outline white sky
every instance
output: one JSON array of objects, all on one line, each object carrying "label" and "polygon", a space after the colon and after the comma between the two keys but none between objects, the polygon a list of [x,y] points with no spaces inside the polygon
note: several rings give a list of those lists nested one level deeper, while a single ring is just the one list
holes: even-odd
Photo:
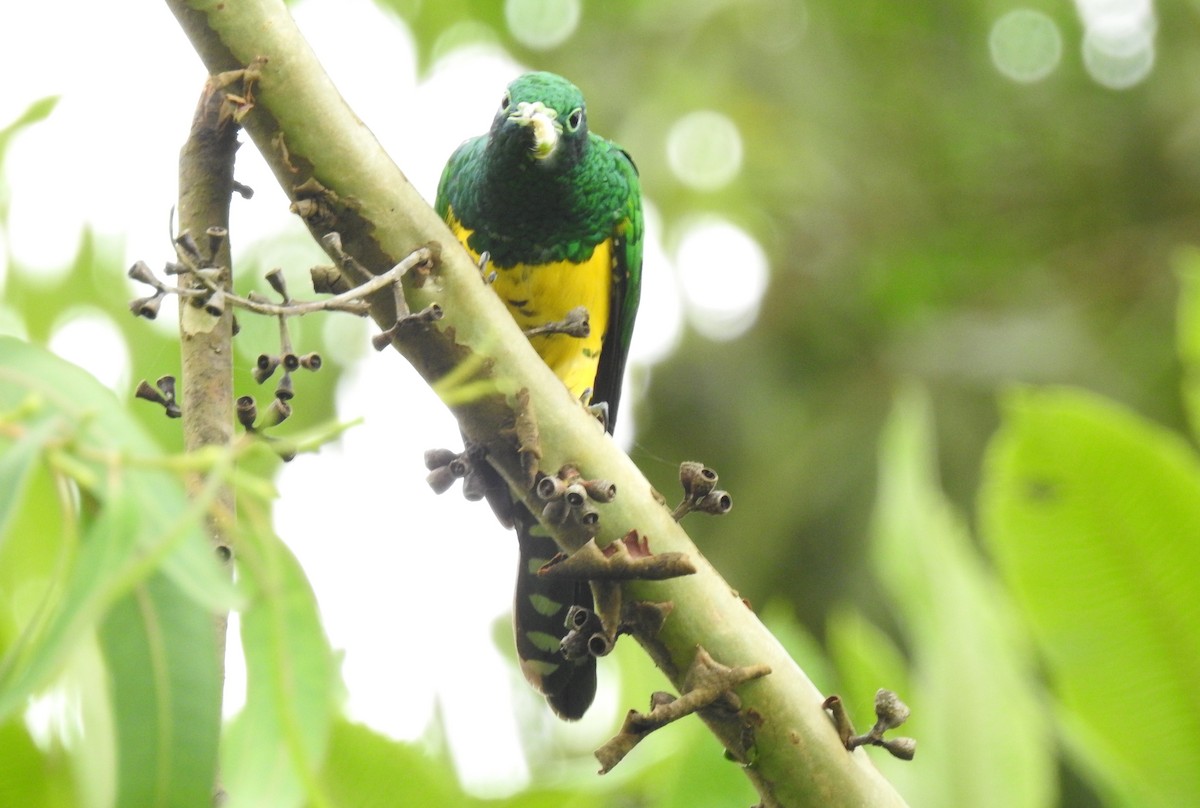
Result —
[{"label": "white sky", "polygon": [[[437,699],[465,782],[483,790],[507,790],[527,777],[515,731],[513,694],[525,699],[527,687],[493,649],[493,625],[509,613],[517,547],[482,504],[465,503],[456,490],[436,498],[424,483],[423,450],[460,443],[453,419],[398,354],[367,352],[338,389],[338,417],[367,419],[337,445],[292,463],[281,474],[277,529],[300,558],[318,595],[333,647],[343,650],[350,714],[397,738],[415,738],[429,725]],[[175,198],[176,160],[206,73],[164,3],[139,3],[120,15],[107,3],[68,2],[71,25],[62,26],[63,4],[33,3],[0,6],[0,71],[11,78],[0,92],[0,127],[41,96],[63,96],[53,116],[13,141],[3,172],[11,204],[8,230],[0,230],[0,293],[4,287],[10,254],[46,280],[57,278],[73,257],[83,225],[125,239],[126,264],[142,258],[153,266],[168,257],[168,213]],[[487,128],[505,83],[524,69],[494,48],[451,54],[418,86],[411,38],[403,24],[384,16],[370,0],[307,0],[296,7],[295,16],[339,88],[426,198],[432,200],[441,166],[458,142]],[[642,313],[630,363],[646,367],[673,349],[680,339],[685,309],[680,280],[664,250],[655,209],[647,200],[649,234]],[[744,330],[753,321],[766,281],[766,259],[724,314],[721,294],[703,287],[720,283],[721,237],[743,244],[747,234],[710,217],[695,229],[703,257],[689,262],[689,316],[699,325],[715,316]],[[154,368],[132,368],[111,319],[128,313],[89,309],[65,314],[51,346],[124,394],[133,377],[154,376]],[[253,201],[234,200],[232,229],[236,257],[285,231],[308,238],[287,210],[287,201],[251,145],[239,151],[237,176],[257,191]],[[671,161],[682,177],[703,172],[708,184],[730,181],[741,166],[740,135],[720,113],[707,113],[720,143],[733,145],[714,150],[694,121],[671,134]],[[619,709],[611,692],[603,692],[587,721],[561,730],[602,741]],[[578,9],[524,30],[526,43],[563,41],[578,22]],[[230,706],[240,703],[245,671],[235,653],[229,664]],[[21,315],[0,299],[0,330],[21,335]],[[448,557],[478,559],[477,569],[441,576]],[[628,446],[634,430],[633,408],[626,406],[618,438]],[[508,0],[509,24],[528,18],[529,2]],[[736,153],[736,165],[703,168],[688,160],[719,161],[726,152]],[[155,327],[172,327],[175,315],[165,307]],[[416,127],[407,114],[414,109],[426,110]],[[666,140],[660,154],[637,159],[668,159]],[[447,95],[457,100],[448,108],[436,102]],[[145,292],[127,281],[131,298]],[[32,34],[53,30],[54,41]]]}]

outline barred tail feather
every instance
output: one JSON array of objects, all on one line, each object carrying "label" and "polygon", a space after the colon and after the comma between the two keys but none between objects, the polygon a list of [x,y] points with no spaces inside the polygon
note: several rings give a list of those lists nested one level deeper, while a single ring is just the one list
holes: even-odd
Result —
[{"label": "barred tail feather", "polygon": [[517,504],[513,515],[519,543],[520,557],[514,605],[514,629],[517,651],[523,673],[532,686],[544,694],[550,706],[559,717],[568,720],[578,720],[592,703],[596,688],[596,662],[591,655],[571,662],[560,651],[560,641],[566,632],[565,621],[569,609],[576,604],[592,608],[591,590],[586,583],[548,579],[537,576],[536,571],[559,551],[552,537],[526,508]]}]

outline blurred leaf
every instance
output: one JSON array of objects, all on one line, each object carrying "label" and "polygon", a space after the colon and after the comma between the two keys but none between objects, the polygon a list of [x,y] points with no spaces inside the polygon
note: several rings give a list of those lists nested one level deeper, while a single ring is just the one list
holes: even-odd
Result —
[{"label": "blurred leaf", "polygon": [[132,493],[116,498],[112,508],[101,509],[91,524],[72,563],[64,568],[60,579],[46,582],[41,603],[19,638],[0,663],[0,719],[22,706],[26,698],[52,678],[74,648],[101,619],[107,607],[123,590],[119,583],[123,564],[128,563],[138,536]]},{"label": "blurred leaf", "polygon": [[119,774],[118,806],[198,806],[210,801],[216,774],[217,748],[221,719],[221,674],[215,649],[213,618],[200,609],[163,575],[154,575],[112,606],[101,628],[100,638],[111,679]]},{"label": "blurred leaf", "polygon": [[776,599],[767,603],[760,613],[760,618],[764,624],[822,693],[829,694],[837,689],[838,677],[831,662],[826,656],[819,643],[796,618],[793,607],[781,599]]},{"label": "blurred leaf", "polygon": [[[908,662],[891,637],[860,613],[844,607],[831,615],[827,631],[829,651],[837,665],[838,685],[826,693],[836,692],[841,696],[857,725],[862,725],[859,731],[865,731],[874,720],[872,708],[876,691],[882,687],[895,691],[903,698],[910,698],[915,685],[908,678]],[[903,773],[904,767],[893,767]]]},{"label": "blurred leaf", "polygon": [[[133,467],[128,461],[139,451],[142,462],[156,454],[154,447],[105,389],[83,371],[42,350],[10,339],[0,339],[0,408],[23,402],[24,420],[11,422],[31,449],[15,452],[16,458],[35,451],[37,464],[47,463],[77,486],[86,534],[77,546],[62,545],[62,558],[43,580],[22,582],[38,595],[36,608],[9,606],[22,623],[19,635],[0,663],[0,715],[12,715],[36,689],[51,680],[97,627],[106,667],[93,670],[92,681],[101,683],[81,712],[85,738],[76,751],[81,774],[100,775],[115,743],[117,797],[121,805],[185,806],[208,800],[215,777],[216,741],[220,720],[219,681],[210,613],[173,581],[154,574],[159,564],[182,558],[185,567],[176,573],[207,601],[226,600],[230,584],[221,578],[212,590],[205,589],[218,574],[198,526],[198,511],[188,508],[181,484],[172,471]],[[114,711],[95,710],[109,688]],[[88,793],[102,791],[92,782]],[[21,509],[32,505],[22,497]]]},{"label": "blurred leaf", "polygon": [[323,790],[333,805],[361,808],[390,808],[399,804],[414,805],[461,805],[464,795],[456,786],[456,774],[449,759],[425,753],[415,746],[391,740],[360,724],[338,717],[332,724],[328,751],[320,775]]},{"label": "blurred leaf", "polygon": [[412,32],[417,51],[419,71],[425,72],[434,61],[456,48],[491,39],[498,39],[506,33],[504,5],[500,3],[481,3],[468,0],[439,0],[435,2],[423,2],[419,0],[376,0],[379,5],[392,11],[405,20]]},{"label": "blurred leaf", "polygon": [[[9,525],[23,501],[32,477],[46,445],[55,434],[57,426],[52,419],[42,418],[19,433],[16,441],[9,441],[0,435],[0,549],[3,545]],[[7,419],[0,415],[0,423]]]},{"label": "blurred leaf", "polygon": [[[0,717],[6,716],[58,671],[73,646],[100,621],[110,605],[161,565],[193,600],[219,607],[232,601],[230,582],[220,574],[199,528],[195,502],[190,507],[179,481],[169,471],[123,466],[121,457],[157,455],[155,447],[117,403],[110,392],[82,370],[41,349],[7,337],[0,337],[0,411],[28,401],[38,401],[38,409],[29,414],[34,423],[54,422],[59,445],[53,463],[68,471],[79,485],[81,501],[91,514],[86,538],[78,548],[64,547],[65,561],[54,566],[51,579],[21,582],[36,592],[39,604],[0,663]],[[196,602],[190,607],[207,614]]]},{"label": "blurred leaf", "polygon": [[242,647],[246,658],[247,690],[245,707],[229,726],[221,749],[223,775],[231,807],[268,805],[284,808],[303,804],[306,797],[319,805],[328,804],[320,774],[341,685],[334,659],[319,619],[316,601],[308,581],[292,553],[271,531],[264,502],[243,502],[238,505],[246,527],[238,536],[238,572],[250,595],[240,614]]},{"label": "blurred leaf", "polygon": [[[213,476],[199,502],[189,502],[177,477],[148,462],[122,464],[124,458],[146,461],[162,457],[159,449],[109,391],[87,372],[49,352],[10,337],[0,336],[0,410],[13,409],[33,399],[43,408],[36,417],[56,418],[60,425],[60,438],[68,438],[89,450],[86,456],[76,458],[67,448],[61,456],[64,460],[78,459],[75,468],[89,478],[80,484],[90,488],[91,495],[103,501],[111,484],[137,499],[137,541],[151,560],[160,559],[165,570],[186,592],[215,611],[229,607],[234,598],[232,587],[216,566],[199,526],[199,514],[221,480]],[[144,565],[133,565],[132,573],[145,575],[151,570]],[[116,484],[109,476],[119,470]]]},{"label": "blurred leaf", "polygon": [[1097,776],[1135,806],[1189,805],[1200,791],[1200,613],[1195,592],[1200,568],[1200,469],[1194,450],[1180,437],[1094,395],[1069,389],[1018,390],[1005,398],[1004,423],[988,451],[981,501],[983,533],[1000,569],[1032,627],[1062,706],[1061,716],[1074,750]]},{"label": "blurred leaf", "polygon": [[908,780],[907,798],[917,806],[1044,806],[1053,804],[1056,788],[1056,766],[1049,730],[1037,692],[1037,676],[1005,595],[983,565],[962,522],[941,493],[935,474],[935,450],[929,401],[919,387],[902,388],[881,440],[879,485],[872,558],[876,573],[892,603],[912,658],[911,691],[898,693],[913,709],[913,717],[898,733],[917,738],[919,777],[909,764],[879,761],[888,772],[907,766],[898,776]]},{"label": "blurred leaf", "polygon": [[6,126],[0,129],[0,166],[2,166],[6,151],[12,136],[24,128],[48,118],[55,108],[59,100],[59,96],[48,96],[37,100],[30,104],[20,116]]},{"label": "blurred leaf", "polygon": [[1190,422],[1193,435],[1200,439],[1200,250],[1188,247],[1176,257],[1176,271],[1181,285],[1177,317],[1177,349],[1183,369],[1183,399]]},{"label": "blurred leaf", "polygon": [[72,787],[69,767],[61,748],[53,748],[45,752],[38,748],[22,721],[14,719],[0,724],[0,805],[27,808],[67,808],[73,804],[71,797]]}]

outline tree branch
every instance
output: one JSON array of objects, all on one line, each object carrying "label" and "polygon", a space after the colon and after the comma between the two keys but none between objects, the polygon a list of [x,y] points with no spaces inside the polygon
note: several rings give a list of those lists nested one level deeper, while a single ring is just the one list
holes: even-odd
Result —
[{"label": "tree branch", "polygon": [[[179,154],[179,214],[180,233],[215,233],[207,242],[207,265],[226,268],[217,281],[224,290],[232,287],[231,253],[227,237],[238,128],[223,116],[223,96],[210,79],[199,101],[188,138]],[[216,318],[181,294],[179,304],[184,447],[189,453],[210,446],[229,447],[233,437],[233,315],[228,310]],[[217,492],[206,520],[206,531],[225,572],[232,573],[230,544],[222,518],[235,513],[233,488],[224,484]],[[219,697],[224,680],[228,617],[226,613],[214,615],[214,648],[218,669]],[[195,497],[205,484],[199,476],[191,475],[188,481],[190,496]],[[222,792],[219,779],[214,785],[214,801],[220,802]]]},{"label": "tree branch", "polygon": [[[637,638],[682,694],[700,646],[718,663],[732,668],[767,665],[771,674],[740,685],[735,694],[741,710],[704,710],[699,713],[758,788],[764,806],[904,805],[862,752],[847,752],[822,705],[823,697],[733,590],[704,559],[641,474],[538,357],[496,295],[483,282],[478,268],[340,97],[282,5],[274,0],[167,0],[211,73],[252,66],[256,73],[253,106],[241,121],[317,239],[334,229],[341,234],[345,250],[375,275],[387,270],[420,244],[435,243],[441,246],[441,259],[430,277],[405,277],[405,296],[412,312],[437,303],[445,317],[396,331],[395,345],[449,403],[467,437],[485,448],[490,461],[537,514],[541,511],[522,457],[540,456],[543,470],[574,464],[586,477],[602,477],[615,483],[620,496],[601,506],[598,541],[604,546],[636,529],[656,552],[683,552],[696,564],[697,574],[670,580],[624,584],[629,599],[675,604],[656,636]],[[459,384],[488,381],[495,394],[456,398],[436,383],[459,367]],[[372,299],[372,315],[385,329],[396,323],[395,298],[385,291]],[[574,551],[589,538],[570,525],[552,527],[563,547]],[[538,453],[530,450],[528,429],[519,441],[515,423],[535,423]]]}]

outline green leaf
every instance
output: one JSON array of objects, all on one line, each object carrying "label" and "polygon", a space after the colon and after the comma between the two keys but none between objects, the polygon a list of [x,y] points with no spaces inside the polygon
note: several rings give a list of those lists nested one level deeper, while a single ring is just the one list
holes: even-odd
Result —
[{"label": "green leaf", "polygon": [[[912,779],[904,793],[912,803],[927,806],[1017,807],[1053,805],[1056,788],[1056,765],[1048,727],[1038,695],[1038,681],[1023,632],[1015,620],[1012,605],[975,550],[965,525],[948,503],[937,481],[932,419],[926,394],[917,388],[902,389],[881,439],[879,488],[874,521],[873,559],[875,571],[887,592],[912,658],[911,691],[898,693],[913,709],[912,719],[896,732],[918,740],[917,761],[897,775]],[[879,760],[889,773],[901,767]],[[918,778],[912,766],[920,766]]]},{"label": "green leaf", "polygon": [[1183,438],[1082,390],[1018,390],[1005,400],[1004,423],[988,451],[980,510],[985,540],[1034,632],[1061,704],[1063,724],[1083,762],[1132,804],[1148,806],[1189,805],[1200,792],[1200,613],[1195,586],[1200,576],[1200,467],[1193,449]]},{"label": "green leaf", "polygon": [[380,5],[388,8],[405,20],[411,31],[418,51],[418,67],[423,72],[427,71],[432,63],[461,47],[486,42],[495,42],[503,36],[507,29],[503,5],[499,3],[480,3],[469,0],[441,0],[435,3],[412,0],[378,0]]},{"label": "green leaf", "polygon": [[[201,503],[190,503],[177,477],[160,469],[120,465],[119,458],[161,458],[161,451],[109,391],[89,374],[45,350],[10,337],[0,336],[0,411],[17,408],[32,399],[42,404],[38,417],[55,418],[65,426],[59,437],[69,437],[99,454],[115,455],[124,485],[137,500],[139,544],[160,562],[168,575],[197,600],[214,612],[228,609],[235,601],[235,593],[227,577],[221,572],[200,529]],[[111,467],[94,456],[78,460],[78,468],[91,473],[99,485],[107,485]],[[102,487],[91,492],[100,500],[106,495]],[[221,482],[220,478],[211,480],[212,487]],[[142,574],[149,574],[151,568],[142,568]]]},{"label": "green leaf", "polygon": [[1184,373],[1183,384],[1183,398],[1190,422],[1193,435],[1200,437],[1200,250],[1189,248],[1182,251],[1176,260],[1176,270],[1181,286],[1178,307],[1176,345]]},{"label": "green leaf", "polygon": [[456,782],[455,771],[448,758],[435,758],[413,745],[393,741],[360,724],[351,722],[340,716],[332,723],[328,752],[320,776],[324,790],[334,805],[362,808],[390,808],[397,805],[463,805],[466,801]]},{"label": "green leaf", "polygon": [[222,771],[230,798],[229,807],[270,805],[284,808],[303,804],[306,798],[316,805],[328,805],[319,776],[341,685],[333,656],[320,622],[315,597],[295,557],[271,531],[261,503],[253,503],[242,509],[252,528],[239,536],[238,572],[249,591],[249,600],[240,613],[242,645],[246,660],[247,693],[245,706],[229,727],[222,749]]},{"label": "green leaf", "polygon": [[759,613],[762,621],[787,652],[803,669],[806,675],[820,691],[827,694],[834,692],[838,678],[830,661],[823,651],[819,642],[804,626],[796,616],[793,605],[781,599],[775,599],[768,602]]},{"label": "green leaf", "polygon": [[[41,405],[31,417],[36,423],[53,422],[59,426],[56,436],[69,444],[55,455],[57,463],[69,465],[80,481],[81,498],[98,509],[79,548],[67,548],[68,559],[54,569],[54,578],[24,583],[41,591],[41,603],[15,643],[0,661],[0,719],[5,717],[58,671],[74,644],[99,623],[109,606],[155,570],[158,561],[190,597],[216,609],[233,602],[231,583],[218,570],[199,525],[199,514],[188,503],[181,484],[172,474],[152,469],[132,468],[95,459],[101,455],[154,457],[159,451],[117,403],[110,392],[82,370],[41,349],[7,337],[0,337],[0,408],[12,408],[33,398]],[[74,444],[89,449],[87,457],[70,453]]]},{"label": "green leaf", "polygon": [[[55,434],[58,426],[52,419],[44,418],[26,427],[15,441],[6,441],[0,437],[0,549],[4,543],[8,528],[25,497],[32,477],[46,445]],[[0,416],[0,423],[6,420]]]},{"label": "green leaf", "polygon": [[53,747],[46,752],[38,748],[23,722],[15,719],[0,724],[0,805],[27,808],[68,808],[73,805],[71,776],[66,757],[61,748]]},{"label": "green leaf", "polygon": [[[62,521],[69,535],[59,539],[58,561],[52,565],[33,563],[22,545],[11,553],[38,576],[22,583],[25,592],[0,592],[19,633],[0,661],[0,717],[10,716],[90,645],[95,629],[106,665],[87,680],[98,684],[81,710],[86,742],[72,752],[81,779],[113,769],[95,770],[114,754],[118,764],[115,787],[119,804],[155,806],[194,805],[209,801],[214,780],[217,736],[220,719],[220,687],[211,617],[204,605],[231,603],[232,584],[220,574],[200,527],[204,496],[190,503],[176,474],[108,391],[83,371],[38,348],[0,337],[0,408],[12,408],[22,401],[27,436],[46,423],[54,440],[39,440],[37,468],[48,468],[77,490],[82,512]],[[75,519],[85,527],[82,540],[75,540]],[[220,483],[220,474],[213,474],[209,489]],[[111,700],[112,712],[96,705]],[[21,500],[19,511],[32,506]]]},{"label": "green leaf", "polygon": [[6,126],[0,129],[0,165],[2,165],[6,150],[13,135],[22,129],[48,118],[55,108],[59,100],[59,96],[48,96],[37,100],[30,104],[20,116]]},{"label": "green leaf", "polygon": [[[836,662],[840,681],[837,691],[827,689],[827,693],[838,692],[857,724],[862,724],[860,731],[864,731],[874,720],[872,709],[875,693],[882,686],[901,694],[911,694],[913,686],[908,677],[908,662],[891,637],[859,612],[848,608],[841,608],[831,613],[827,628],[827,640],[830,654]],[[905,767],[893,767],[903,773]]]},{"label": "green leaf", "polygon": [[110,609],[101,630],[101,642],[112,681],[112,698],[119,753],[118,805],[195,807],[210,801],[216,775],[217,749],[221,717],[220,671],[214,641],[213,617],[198,608],[166,577],[155,574]]},{"label": "green leaf", "polygon": [[41,605],[27,624],[19,639],[0,662],[0,721],[22,706],[27,698],[50,680],[61,667],[75,646],[100,619],[113,596],[111,588],[118,577],[121,564],[133,549],[137,534],[136,505],[126,497],[118,497],[111,507],[101,510],[90,526],[80,551],[62,579],[47,586]]}]

